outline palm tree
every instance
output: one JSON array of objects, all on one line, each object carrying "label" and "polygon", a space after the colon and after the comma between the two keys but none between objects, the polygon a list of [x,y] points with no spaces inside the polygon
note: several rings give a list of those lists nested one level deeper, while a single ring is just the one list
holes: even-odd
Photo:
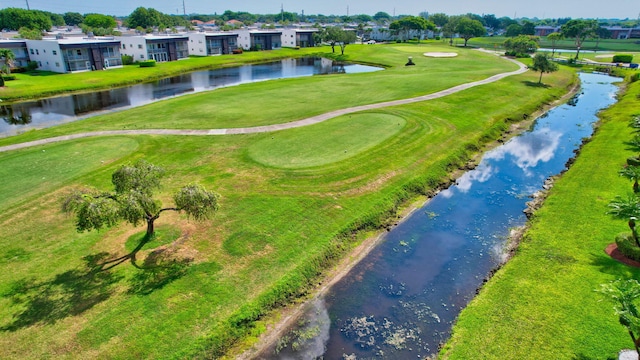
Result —
[{"label": "palm tree", "polygon": [[7,73],[5,74],[10,74],[10,69],[13,65],[13,63],[15,59],[15,55],[13,51],[9,49],[3,48],[1,49],[0,50],[0,59],[2,59],[4,64],[2,67],[2,72]]},{"label": "palm tree", "polygon": [[640,243],[636,229],[636,221],[640,216],[640,200],[636,195],[632,195],[625,199],[618,196],[609,205],[610,209],[608,213],[619,219],[627,219],[629,228],[631,229],[633,238],[637,246],[640,247]]},{"label": "palm tree", "polygon": [[633,189],[634,193],[638,193],[640,191],[640,187],[639,183],[640,179],[640,166],[635,166],[629,165],[631,166],[626,166],[622,169],[619,171],[619,175],[624,177],[634,182],[633,187]]}]

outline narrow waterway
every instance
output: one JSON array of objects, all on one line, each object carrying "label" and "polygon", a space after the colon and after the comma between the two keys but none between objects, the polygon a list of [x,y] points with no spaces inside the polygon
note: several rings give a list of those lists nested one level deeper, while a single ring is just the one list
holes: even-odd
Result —
[{"label": "narrow waterway", "polygon": [[274,346],[258,357],[270,359],[421,359],[437,353],[439,345],[448,339],[454,319],[475,295],[482,282],[505,259],[503,250],[511,228],[524,225],[527,220],[523,212],[532,194],[541,189],[546,179],[561,172],[584,138],[591,136],[598,111],[614,103],[617,87],[611,84],[619,79],[599,74],[580,74],[583,91],[566,104],[555,108],[537,119],[531,130],[486,153],[478,167],[459,178],[454,186],[440,193],[385,236],[385,240],[324,296],[309,305],[304,319]]},{"label": "narrow waterway", "polygon": [[85,118],[104,111],[121,110],[143,105],[171,97],[253,82],[277,79],[341,73],[356,73],[377,71],[382,68],[357,64],[337,63],[325,58],[304,57],[243,66],[192,72],[147,83],[101,91],[52,97],[34,101],[29,101],[0,106],[0,137],[12,136],[31,129],[45,128]]}]

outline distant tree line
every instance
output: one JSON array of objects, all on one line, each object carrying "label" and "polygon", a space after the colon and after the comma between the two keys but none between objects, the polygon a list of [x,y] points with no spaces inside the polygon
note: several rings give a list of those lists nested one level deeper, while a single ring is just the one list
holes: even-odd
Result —
[{"label": "distant tree line", "polygon": [[[484,28],[488,34],[503,33],[507,36],[514,37],[521,35],[534,35],[536,25],[562,26],[577,20],[569,18],[547,19],[514,19],[507,17],[498,18],[492,14],[479,15],[471,13],[460,15],[449,15],[442,13],[432,13],[423,12],[416,16],[404,15],[392,16],[385,12],[377,12],[373,16],[364,14],[350,15],[309,15],[283,11],[272,14],[254,14],[247,12],[228,10],[221,14],[191,14],[187,16],[165,14],[153,8],[138,7],[128,16],[118,18],[114,16],[99,14],[82,14],[75,12],[60,14],[37,10],[27,10],[19,8],[7,8],[0,10],[0,28],[15,31],[22,29],[34,31],[38,33],[49,30],[54,26],[79,26],[86,32],[92,31],[95,35],[112,34],[116,25],[116,20],[122,20],[126,27],[147,30],[173,28],[182,26],[189,27],[194,19],[205,22],[214,21],[216,25],[225,28],[226,23],[231,20],[236,20],[247,26],[262,22],[267,27],[277,24],[285,25],[305,22],[320,25],[356,24],[361,35],[365,30],[365,26],[376,24],[390,26],[392,23],[397,33],[407,33],[407,29],[419,29],[423,25],[417,25],[421,18],[443,31],[445,37],[451,37],[457,33],[467,40],[467,35],[478,36],[480,26]],[[619,25],[625,27],[640,26],[636,20],[600,20],[594,20],[600,25],[597,29],[599,37],[605,37],[603,26]]]}]

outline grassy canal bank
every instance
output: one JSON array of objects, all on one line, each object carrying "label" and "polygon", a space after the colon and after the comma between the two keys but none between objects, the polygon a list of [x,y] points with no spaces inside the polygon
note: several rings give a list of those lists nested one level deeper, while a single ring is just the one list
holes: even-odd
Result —
[{"label": "grassy canal bank", "polygon": [[[0,241],[0,358],[217,358],[248,347],[268,326],[261,316],[310,292],[326,270],[374,231],[393,221],[398,208],[441,184],[486,143],[497,139],[513,123],[564,94],[576,78],[570,69],[544,76],[547,87],[534,86],[540,74],[529,72],[431,101],[347,115],[312,126],[270,133],[211,137],[169,136],[114,136],[77,140],[0,153],[0,175],[3,180],[0,201],[3,210]],[[452,50],[438,45],[395,44],[380,46],[348,46],[348,59],[387,66],[387,70],[370,74],[335,75],[273,81],[244,85],[165,101],[0,140],[1,145],[96,129],[157,128],[208,128],[283,123],[343,107],[422,95],[515,69],[514,65],[495,56],[461,48],[456,58],[440,59],[422,57],[423,52]],[[167,169],[161,199],[170,205],[169,194],[184,184],[196,181],[222,195],[220,212],[208,222],[196,223],[174,214],[157,220],[162,239],[140,253],[137,259],[157,265],[152,271],[139,270],[127,263],[97,275],[90,270],[97,258],[124,254],[129,243],[142,236],[143,229],[122,225],[105,232],[76,233],[73,220],[59,211],[61,195],[73,186],[84,184],[110,190],[110,174],[119,166],[141,158]],[[404,67],[408,55],[413,57],[416,67]]]},{"label": "grassy canal bank", "polygon": [[610,258],[604,251],[617,234],[626,231],[626,222],[607,216],[608,205],[616,196],[631,193],[631,184],[618,174],[628,156],[635,155],[626,142],[632,139],[632,130],[628,124],[640,107],[640,82],[627,84],[618,103],[600,114],[601,122],[592,141],[586,144],[571,169],[559,178],[549,193],[544,205],[535,215],[515,255],[486,285],[479,294],[461,314],[451,337],[439,356],[444,359],[517,359],[521,358],[544,359],[616,359],[619,350],[634,347],[626,330],[619,322],[611,302],[603,295],[596,292],[601,285],[616,279],[639,278],[640,270],[620,263]]}]

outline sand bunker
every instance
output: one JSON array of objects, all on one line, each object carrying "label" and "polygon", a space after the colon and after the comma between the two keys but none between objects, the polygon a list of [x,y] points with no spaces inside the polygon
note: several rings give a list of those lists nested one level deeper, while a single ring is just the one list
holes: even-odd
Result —
[{"label": "sand bunker", "polygon": [[455,57],[459,54],[455,53],[439,52],[428,52],[423,54],[425,55],[423,56],[432,57]]}]

